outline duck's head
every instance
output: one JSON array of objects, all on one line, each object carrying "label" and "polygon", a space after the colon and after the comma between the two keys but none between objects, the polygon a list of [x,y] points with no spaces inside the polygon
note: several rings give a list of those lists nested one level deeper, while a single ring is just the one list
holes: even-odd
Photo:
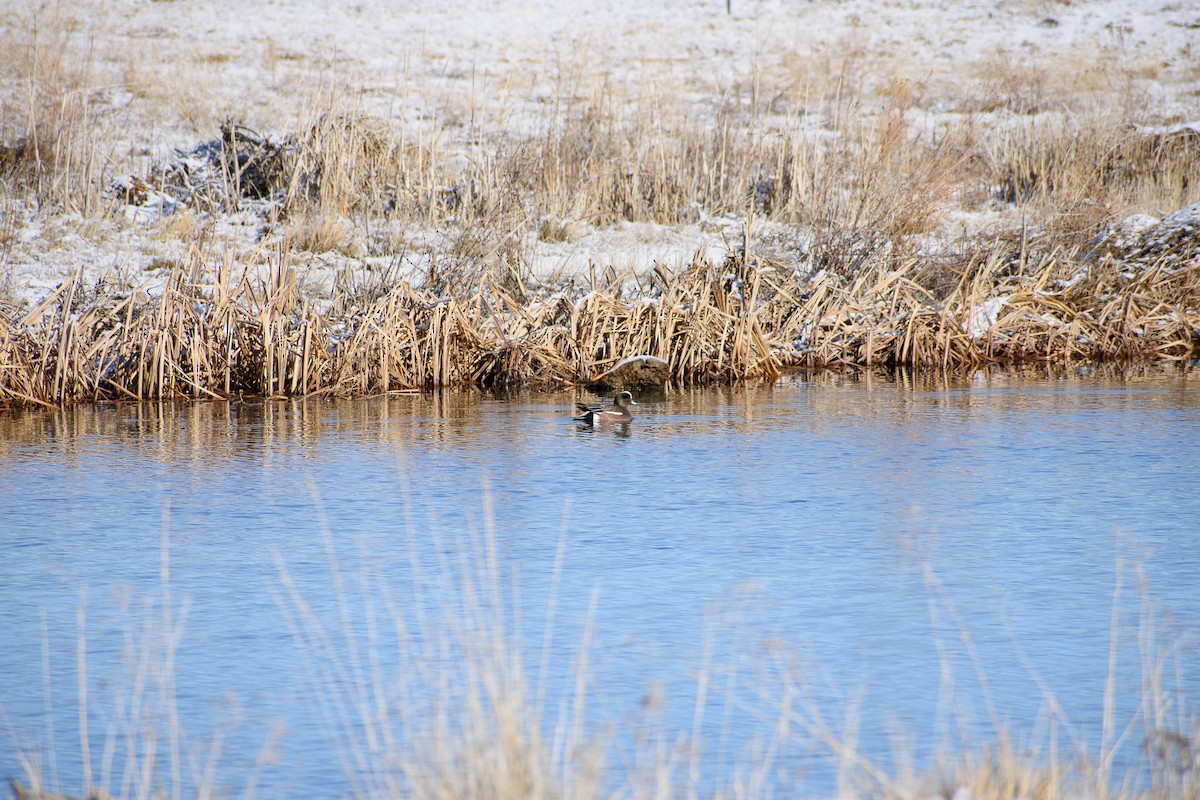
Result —
[{"label": "duck's head", "polygon": [[614,397],[614,404],[618,407],[623,408],[632,405],[637,405],[632,398],[632,394],[628,391],[621,391]]}]

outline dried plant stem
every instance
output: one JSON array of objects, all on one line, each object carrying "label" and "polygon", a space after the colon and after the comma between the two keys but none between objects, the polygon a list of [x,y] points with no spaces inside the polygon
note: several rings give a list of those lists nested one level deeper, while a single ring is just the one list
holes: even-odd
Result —
[{"label": "dried plant stem", "polygon": [[[607,283],[573,301],[562,294],[524,301],[491,278],[462,293],[436,294],[402,282],[364,303],[335,297],[336,315],[300,298],[291,272],[276,263],[263,279],[246,278],[233,285],[224,270],[194,278],[177,269],[156,299],[137,291],[123,298],[80,299],[87,293],[78,275],[21,320],[0,319],[0,401],[10,404],[54,405],[79,401],[187,397],[361,395],[453,385],[550,387],[588,381],[630,355],[654,355],[668,362],[673,380],[680,385],[776,378],[783,369],[856,366],[943,369],[1006,363],[1190,358],[1200,340],[1200,266],[1168,269],[1160,263],[1130,278],[1106,273],[1103,264],[1083,264],[1071,252],[1037,255],[1020,275],[1003,276],[1007,255],[996,250],[965,258],[958,281],[940,296],[917,259],[862,271],[852,282],[827,271],[808,281],[764,259],[732,260],[721,267],[699,262],[675,275],[661,268],[651,293],[629,301],[620,282]],[[1057,290],[1055,276],[1088,269],[1094,279]]]}]

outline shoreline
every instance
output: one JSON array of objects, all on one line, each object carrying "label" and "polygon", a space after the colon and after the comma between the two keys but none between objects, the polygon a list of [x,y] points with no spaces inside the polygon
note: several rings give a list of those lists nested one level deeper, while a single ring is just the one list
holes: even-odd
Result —
[{"label": "shoreline", "polygon": [[1194,360],[1200,347],[1200,76],[1192,56],[1194,20],[1183,6],[1098,0],[1087,4],[811,2],[600,4],[583,12],[560,0],[482,6],[466,1],[416,11],[367,2],[338,15],[306,0],[240,14],[213,0],[103,8],[84,4],[31,7],[0,22],[0,347],[0,404],[56,404],[99,399],[373,393],[436,386],[570,385],[634,354],[665,358],[677,384],[759,379],[793,367],[914,365],[950,369],[1031,361]]},{"label": "shoreline", "polygon": [[547,291],[488,274],[472,291],[442,293],[416,288],[403,281],[317,303],[301,296],[294,273],[268,258],[258,273],[235,280],[227,269],[173,270],[160,294],[69,281],[22,318],[0,317],[0,404],[57,405],[88,401],[329,395],[360,396],[452,386],[556,388],[589,383],[620,361],[645,354],[665,360],[674,386],[774,379],[786,370],[891,367],[955,371],[1030,363],[1189,362],[1200,352],[1200,266],[1171,267],[1167,253],[1137,271],[1111,258],[1089,263],[1049,254],[1012,272],[1017,253],[1000,249],[975,254],[952,270],[911,258],[888,269],[877,267],[849,277],[826,271],[808,278],[764,259],[731,257],[721,265],[698,262],[676,274],[662,268],[646,278],[608,273],[590,286]]}]

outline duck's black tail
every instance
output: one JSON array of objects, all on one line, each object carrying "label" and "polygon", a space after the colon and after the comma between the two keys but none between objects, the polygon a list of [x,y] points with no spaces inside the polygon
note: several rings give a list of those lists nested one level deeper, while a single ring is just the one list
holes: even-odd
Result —
[{"label": "duck's black tail", "polygon": [[592,426],[595,422],[595,415],[602,412],[602,408],[598,406],[593,406],[581,403],[576,403],[575,407],[580,412],[580,416],[574,416],[571,418],[573,421],[582,422]]}]

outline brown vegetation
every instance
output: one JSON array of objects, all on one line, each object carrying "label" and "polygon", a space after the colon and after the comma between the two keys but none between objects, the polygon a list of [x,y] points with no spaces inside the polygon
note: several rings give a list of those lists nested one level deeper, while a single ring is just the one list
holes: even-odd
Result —
[{"label": "brown vegetation", "polygon": [[[1200,200],[1200,134],[1186,125],[1147,127],[1145,65],[1123,51],[1073,65],[1087,85],[1058,85],[1053,65],[1002,58],[975,65],[985,79],[934,86],[911,82],[886,58],[868,71],[869,52],[823,53],[774,65],[714,96],[681,98],[669,82],[653,90],[584,81],[586,52],[567,64],[538,115],[515,130],[508,115],[521,87],[497,77],[495,103],[459,115],[450,108],[414,127],[365,112],[339,84],[322,85],[284,133],[265,134],[228,120],[217,137],[168,164],[133,158],[127,119],[95,101],[105,66],[57,4],[10,25],[0,43],[0,62],[11,67],[0,124],[0,170],[6,203],[0,255],[0,403],[60,403],[94,399],[359,394],[456,384],[550,386],[589,379],[626,356],[649,353],[667,360],[678,383],[769,378],[788,368],[857,365],[957,369],[989,363],[1195,357],[1200,339],[1200,234],[1194,221],[1161,226],[1154,236],[1122,233],[1121,221],[1134,210],[1165,214]],[[14,300],[18,207],[78,215],[78,224],[147,225],[151,249],[180,244],[172,257],[149,251],[141,265],[155,280],[85,279],[83,268],[33,307]],[[678,225],[719,217],[739,219],[743,230],[724,263],[662,264],[641,274],[535,274],[535,248],[618,223]],[[316,258],[340,265],[338,286],[313,292],[306,279]],[[250,217],[251,242],[214,231],[234,213]],[[950,212],[1008,221],[955,229]],[[412,229],[435,232],[438,244],[410,242]]]},{"label": "brown vegetation", "polygon": [[581,292],[521,297],[489,278],[468,292],[440,295],[402,283],[364,295],[340,294],[322,307],[300,298],[293,273],[278,254],[266,256],[261,276],[234,280],[226,268],[210,273],[204,265],[175,266],[161,294],[121,293],[71,280],[21,319],[0,319],[0,399],[10,403],[58,404],[85,400],[333,394],[360,395],[451,385],[552,387],[589,380],[628,356],[647,354],[667,360],[674,381],[683,384],[769,378],[795,367],[902,366],[925,369],[971,368],[990,363],[1194,357],[1200,337],[1200,264],[1172,266],[1164,255],[1137,273],[1122,273],[1110,258],[1089,261],[1054,252],[1023,259],[1017,242],[1011,248],[978,252],[936,269],[913,257],[893,266],[870,266],[851,279],[827,270],[810,280],[762,259],[731,259],[724,265],[697,263],[675,275],[661,268],[630,295],[614,274]]}]

